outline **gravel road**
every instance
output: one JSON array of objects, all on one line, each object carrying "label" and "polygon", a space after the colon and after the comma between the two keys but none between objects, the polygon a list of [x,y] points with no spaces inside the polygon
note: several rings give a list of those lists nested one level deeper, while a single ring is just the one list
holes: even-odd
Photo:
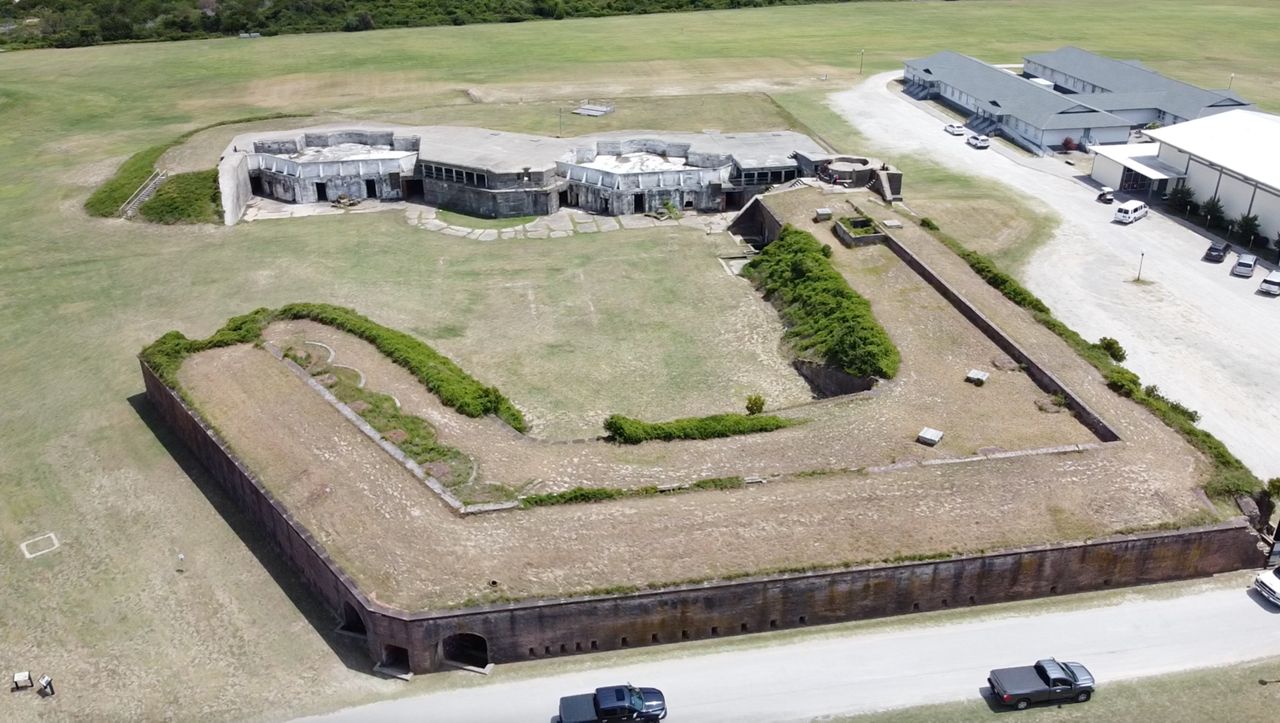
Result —
[{"label": "gravel road", "polygon": [[[872,152],[887,156],[917,153],[958,172],[995,179],[1048,205],[1065,221],[1019,273],[1023,281],[1052,308],[1058,317],[1088,338],[1116,337],[1130,353],[1125,364],[1171,397],[1202,413],[1201,426],[1220,438],[1262,478],[1280,476],[1280,456],[1275,453],[1276,438],[1280,438],[1280,386],[1280,299],[1255,294],[1263,269],[1250,281],[1229,276],[1233,255],[1222,265],[1199,261],[1209,241],[1177,221],[1156,213],[1127,227],[1110,222],[1114,207],[1095,203],[1093,188],[1074,176],[1079,171],[1053,158],[1032,158],[995,144],[988,150],[977,150],[941,130],[946,120],[928,105],[909,100],[890,83],[896,72],[875,75],[853,89],[830,96],[830,105],[870,140]],[[1142,260],[1142,284],[1132,283]],[[910,204],[910,177],[905,179],[906,202]]]}]

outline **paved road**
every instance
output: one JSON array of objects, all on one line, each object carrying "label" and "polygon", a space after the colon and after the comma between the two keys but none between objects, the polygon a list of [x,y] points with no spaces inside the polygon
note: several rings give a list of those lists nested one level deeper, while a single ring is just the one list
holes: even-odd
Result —
[{"label": "paved road", "polygon": [[1280,610],[1263,603],[1246,590],[1247,576],[1236,575],[1175,597],[1165,597],[1150,589],[1106,606],[1018,616],[989,613],[967,622],[932,626],[918,617],[884,632],[830,635],[712,654],[670,655],[674,648],[656,648],[666,659],[535,678],[494,681],[489,685],[444,691],[349,709],[316,719],[332,723],[372,720],[501,723],[546,723],[553,717],[558,696],[624,681],[663,688],[671,706],[670,722],[793,721],[978,697],[989,668],[1026,664],[1046,655],[1086,662],[1103,687],[1110,681],[1274,656],[1280,648]]},{"label": "paved road", "polygon": [[[1111,223],[1113,208],[1096,203],[1093,189],[1072,176],[1080,172],[1053,158],[1036,159],[1005,149],[976,150],[942,131],[943,120],[886,85],[895,74],[885,72],[830,98],[832,107],[869,139],[877,154],[920,154],[956,171],[1002,181],[1020,193],[1040,199],[1064,220],[1050,240],[1019,274],[1030,289],[1046,301],[1058,317],[1091,340],[1107,335],[1119,339],[1130,354],[1125,364],[1177,400],[1202,413],[1201,426],[1218,436],[1262,478],[1280,476],[1280,457],[1273,450],[1280,433],[1280,368],[1280,299],[1255,294],[1264,271],[1248,281],[1229,276],[1231,260],[1221,266],[1198,261],[1208,241],[1171,219],[1156,214],[1127,227]],[[1132,284],[1143,252],[1143,278],[1152,284]],[[910,205],[910,177],[904,180]]]}]

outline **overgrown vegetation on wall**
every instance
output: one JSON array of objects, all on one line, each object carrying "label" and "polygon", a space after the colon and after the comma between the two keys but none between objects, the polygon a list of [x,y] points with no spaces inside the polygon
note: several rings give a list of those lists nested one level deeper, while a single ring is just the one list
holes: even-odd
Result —
[{"label": "overgrown vegetation on wall", "polygon": [[787,335],[795,349],[802,354],[809,354],[856,377],[878,377],[888,379],[896,375],[900,362],[899,352],[886,332],[875,319],[868,301],[852,289],[842,275],[833,268],[828,258],[830,252],[808,232],[786,225],[777,240],[765,247],[761,254],[746,265],[743,272],[777,307],[788,328]]},{"label": "overgrown vegetation on wall", "polygon": [[660,440],[668,441],[708,439],[772,431],[801,423],[801,420],[783,418],[771,415],[728,413],[703,417],[685,418],[662,422],[648,422],[615,414],[606,419],[604,426],[612,441],[624,444],[639,444],[647,441]]},{"label": "overgrown vegetation on wall", "polygon": [[139,215],[151,222],[167,224],[190,223],[218,223],[221,219],[220,192],[218,185],[218,173],[216,169],[174,175],[165,179],[152,196],[138,208]]},{"label": "overgrown vegetation on wall", "polygon": [[691,491],[725,490],[738,489],[746,486],[745,480],[740,477],[725,477],[700,480],[686,486],[667,489],[660,489],[654,485],[627,489],[619,488],[575,487],[567,491],[530,495],[520,498],[520,505],[525,508],[544,506],[585,503],[627,498],[651,496],[662,494],[674,494]]},{"label": "overgrown vegetation on wall", "polygon": [[[166,151],[186,141],[199,132],[220,126],[283,118],[304,117],[305,114],[283,113],[273,113],[216,122],[189,131],[166,143],[152,146],[134,154],[119,167],[114,175],[96,189],[85,202],[84,210],[92,216],[109,217],[117,215],[123,205],[148,179],[156,169],[156,164]],[[216,190],[216,169],[213,182]],[[165,223],[172,223],[180,221],[161,221]]]},{"label": "overgrown vegetation on wall", "polygon": [[[143,40],[176,40],[254,32],[270,35],[296,33],[369,30],[378,28],[455,25],[634,14],[854,1],[850,0],[272,0],[151,0],[144,2],[121,2],[117,0],[25,0],[20,4],[6,2],[0,9],[0,24],[14,26],[0,36],[0,44],[15,47],[72,47]],[[32,24],[24,22],[28,17],[38,21]]]},{"label": "overgrown vegetation on wall", "polygon": [[1153,385],[1143,387],[1137,374],[1120,365],[1116,358],[1124,359],[1124,352],[1118,341],[1106,337],[1098,343],[1091,343],[1053,316],[1046,304],[1010,276],[1001,271],[987,258],[964,247],[959,241],[937,229],[936,224],[922,224],[927,231],[968,263],[972,269],[990,285],[1016,304],[1030,311],[1037,321],[1063,339],[1082,357],[1102,373],[1108,388],[1145,406],[1167,425],[1180,433],[1189,443],[1208,457],[1214,466],[1213,472],[1202,486],[1207,495],[1219,499],[1231,499],[1237,495],[1253,493],[1261,488],[1261,481],[1212,434],[1196,426],[1199,414],[1186,406],[1167,398]]},{"label": "overgrown vegetation on wall", "polygon": [[260,341],[263,329],[276,319],[307,319],[343,330],[372,344],[387,357],[413,374],[446,405],[467,416],[478,417],[493,413],[519,432],[527,432],[527,424],[521,412],[495,387],[485,385],[469,375],[449,359],[414,337],[378,324],[350,309],[327,304],[303,303],[288,305],[277,310],[263,308],[235,317],[206,340],[190,340],[179,331],[170,331],[142,350],[141,357],[163,382],[178,390],[177,371],[187,356],[213,348]]}]

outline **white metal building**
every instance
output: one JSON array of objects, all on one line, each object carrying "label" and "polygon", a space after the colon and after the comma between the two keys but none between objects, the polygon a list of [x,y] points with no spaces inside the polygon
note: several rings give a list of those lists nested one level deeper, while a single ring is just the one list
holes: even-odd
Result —
[{"label": "white metal building", "polygon": [[1280,116],[1247,110],[1234,110],[1150,131],[1146,134],[1160,143],[1157,158],[1162,166],[1180,170],[1184,183],[1195,191],[1195,199],[1201,202],[1212,197],[1219,198],[1229,219],[1243,215],[1257,215],[1263,236],[1275,239],[1280,230]]}]

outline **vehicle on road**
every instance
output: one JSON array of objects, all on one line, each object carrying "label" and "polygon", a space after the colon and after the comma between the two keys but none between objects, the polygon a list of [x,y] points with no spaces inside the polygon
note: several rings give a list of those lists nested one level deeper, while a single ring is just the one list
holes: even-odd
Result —
[{"label": "vehicle on road", "polygon": [[628,684],[597,688],[594,692],[560,698],[558,723],[611,723],[615,721],[658,721],[668,716],[664,694],[656,688],[640,688]]},{"label": "vehicle on road", "polygon": [[1252,278],[1257,265],[1257,256],[1250,254],[1239,254],[1237,258],[1236,262],[1231,271],[1231,275],[1247,278]]},{"label": "vehicle on road", "polygon": [[1122,224],[1128,224],[1144,217],[1148,214],[1149,210],[1148,206],[1143,202],[1135,200],[1130,200],[1119,205],[1116,209],[1113,218],[1114,221]]},{"label": "vehicle on road", "polygon": [[1058,662],[1055,658],[1041,660],[1030,666],[991,670],[988,680],[992,692],[998,702],[1023,711],[1033,703],[1070,700],[1084,703],[1090,699],[1094,690],[1094,678],[1084,665],[1074,662]]},{"label": "vehicle on road", "polygon": [[969,137],[965,140],[969,145],[980,149],[984,149],[990,147],[990,140],[988,136],[984,135],[974,135]]},{"label": "vehicle on road", "polygon": [[1224,261],[1229,250],[1229,246],[1226,242],[1220,241],[1214,241],[1202,256],[1202,260],[1214,263],[1220,263]]},{"label": "vehicle on road", "polygon": [[944,130],[949,134],[957,136],[965,135],[966,131],[964,126],[961,124],[954,123],[944,126]]},{"label": "vehicle on road", "polygon": [[1114,202],[1114,189],[1103,185],[1099,190],[1096,200],[1101,203],[1110,204]]},{"label": "vehicle on road", "polygon": [[1255,577],[1253,585],[1254,589],[1273,604],[1280,605],[1280,575],[1277,574],[1280,569],[1274,568],[1269,570],[1264,570],[1258,573]]}]

